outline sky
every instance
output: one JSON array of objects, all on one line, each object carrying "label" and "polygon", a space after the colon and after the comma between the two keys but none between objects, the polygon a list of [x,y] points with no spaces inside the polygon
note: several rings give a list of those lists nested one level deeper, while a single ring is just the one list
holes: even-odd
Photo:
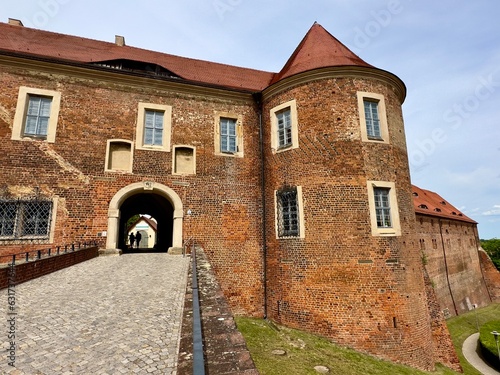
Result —
[{"label": "sky", "polygon": [[110,42],[114,42],[115,35],[124,36],[127,45],[193,58],[274,72],[281,69],[312,25],[317,22],[368,63],[397,75],[408,86],[403,110],[412,184],[437,193],[477,222],[480,239],[500,238],[500,21],[500,3],[492,0],[459,1],[443,0],[310,0],[304,1],[286,0],[186,0],[182,1],[160,0],[98,0],[0,0],[0,22],[7,22],[8,18],[21,19],[25,26]]}]

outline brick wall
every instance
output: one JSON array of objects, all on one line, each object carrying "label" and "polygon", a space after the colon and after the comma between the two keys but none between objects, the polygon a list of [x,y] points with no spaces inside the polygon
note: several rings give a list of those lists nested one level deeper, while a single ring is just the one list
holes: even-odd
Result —
[{"label": "brick wall", "polygon": [[492,301],[496,302],[500,302],[500,272],[495,266],[486,252],[481,248],[478,252],[480,260],[482,270],[487,287]]},{"label": "brick wall", "polygon": [[483,307],[488,305],[491,301],[482,275],[478,250],[478,244],[476,224],[456,220],[452,220],[417,214],[417,235],[421,254],[424,258],[424,262],[441,308],[447,316],[453,316],[471,310],[473,304]]},{"label": "brick wall", "polygon": [[[16,286],[17,285],[22,283],[65,268],[96,257],[98,256],[98,247],[94,246],[50,257],[15,265],[15,276],[14,281]],[[11,266],[5,266],[0,269],[0,290],[9,287],[9,276],[11,272]]]},{"label": "brick wall", "polygon": [[[415,225],[401,109],[401,102],[390,85],[367,78],[336,78],[315,81],[291,87],[267,99],[264,106],[265,129],[270,129],[270,124],[266,115],[270,109],[282,103],[295,99],[297,103],[300,149],[285,151],[274,155],[266,147],[266,197],[268,202],[273,202],[274,191],[285,185],[302,186],[305,217],[305,238],[276,239],[274,228],[275,213],[273,203],[268,204],[266,212],[268,247],[268,316],[286,325],[309,330],[334,339],[336,342],[392,360],[427,369],[434,368],[430,323],[421,264],[413,233]],[[402,235],[394,237],[376,237],[372,235],[368,205],[367,180],[395,182],[401,222]],[[356,91],[373,92],[384,95],[387,109],[390,138],[390,144],[362,143]],[[270,144],[268,133],[264,143]]]}]

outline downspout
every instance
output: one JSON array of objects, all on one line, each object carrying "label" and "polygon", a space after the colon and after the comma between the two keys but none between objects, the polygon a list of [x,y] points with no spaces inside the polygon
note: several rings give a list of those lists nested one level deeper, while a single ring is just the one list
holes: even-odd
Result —
[{"label": "downspout", "polygon": [[265,189],[266,185],[265,181],[265,158],[264,149],[263,130],[262,107],[262,97],[261,93],[255,93],[254,96],[258,107],[259,125],[259,135],[261,166],[261,186],[262,220],[262,256],[263,278],[263,318],[267,320],[267,250],[266,227],[266,200]]},{"label": "downspout", "polygon": [[446,276],[448,287],[452,301],[456,316],[458,316],[458,312],[451,287],[449,276],[447,261],[445,246],[442,229],[442,220],[438,218],[440,233],[443,252],[443,256]]}]

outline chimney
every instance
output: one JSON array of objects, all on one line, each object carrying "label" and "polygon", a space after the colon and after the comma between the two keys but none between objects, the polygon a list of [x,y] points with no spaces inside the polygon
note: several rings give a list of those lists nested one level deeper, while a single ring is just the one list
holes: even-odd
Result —
[{"label": "chimney", "polygon": [[10,18],[8,20],[8,24],[12,25],[19,26],[23,27],[24,26],[21,20]]},{"label": "chimney", "polygon": [[115,44],[118,46],[125,46],[125,38],[123,36],[115,35]]}]

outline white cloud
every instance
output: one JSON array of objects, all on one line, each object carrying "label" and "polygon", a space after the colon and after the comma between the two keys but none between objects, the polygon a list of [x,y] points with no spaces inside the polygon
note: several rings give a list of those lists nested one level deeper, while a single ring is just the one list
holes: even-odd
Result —
[{"label": "white cloud", "polygon": [[486,211],[481,214],[484,216],[500,216],[500,205],[495,205],[494,204],[493,209]]}]

